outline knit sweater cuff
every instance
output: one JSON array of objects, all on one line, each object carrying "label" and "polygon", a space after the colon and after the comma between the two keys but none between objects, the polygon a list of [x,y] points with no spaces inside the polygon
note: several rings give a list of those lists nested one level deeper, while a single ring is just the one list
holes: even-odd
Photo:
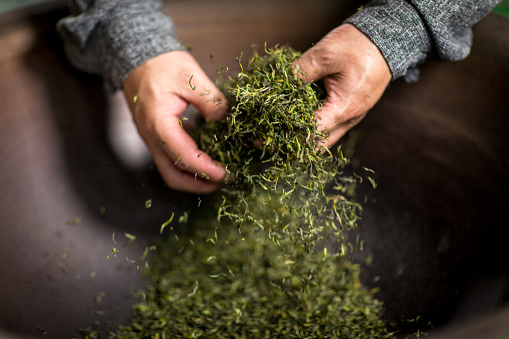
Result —
[{"label": "knit sweater cuff", "polygon": [[115,56],[111,62],[110,74],[105,83],[107,90],[113,91],[122,87],[123,83],[129,74],[136,68],[148,60],[154,57],[164,53],[176,50],[185,50],[185,47],[179,42],[175,36],[174,27],[170,18],[160,11],[138,11],[135,5],[127,13],[123,10],[119,16],[112,12],[112,18],[104,28],[104,32],[108,49],[112,49],[107,54]]},{"label": "knit sweater cuff", "polygon": [[344,21],[355,26],[367,35],[381,51],[387,62],[392,74],[393,80],[412,73],[407,74],[407,71],[411,70],[424,61],[432,50],[431,38],[429,33],[419,14],[412,5],[403,0],[376,0],[371,2]]}]

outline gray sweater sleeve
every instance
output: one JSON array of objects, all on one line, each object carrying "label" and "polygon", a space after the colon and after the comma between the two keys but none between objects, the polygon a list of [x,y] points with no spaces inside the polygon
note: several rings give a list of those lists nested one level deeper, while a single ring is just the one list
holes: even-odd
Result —
[{"label": "gray sweater sleeve", "polygon": [[101,75],[104,80],[106,89],[111,92],[120,88],[130,72],[149,59],[163,53],[175,50],[184,50],[185,48],[176,38],[173,24],[170,18],[161,11],[161,0],[73,0],[68,2],[71,15],[59,21],[57,25],[57,30],[63,39],[65,51],[70,62],[79,69],[89,73]]},{"label": "gray sweater sleeve", "polygon": [[457,61],[466,58],[470,52],[473,38],[471,27],[489,13],[501,0],[373,0],[345,21],[354,25],[366,34],[378,46],[388,63],[394,79],[404,76],[408,77],[413,72],[406,72],[413,69],[428,58],[437,58],[444,61]]},{"label": "gray sweater sleeve", "polygon": [[[66,53],[69,59],[77,68],[90,73],[103,75],[107,89],[111,91],[121,88],[124,81],[131,71],[149,59],[165,52],[186,49],[176,38],[171,19],[162,12],[160,0],[69,0],[71,15],[58,23],[57,28],[64,41]],[[370,37],[373,42],[378,46],[388,63],[394,79],[404,76],[409,79],[413,69],[428,58],[433,57],[446,61],[455,61],[463,59],[469,54],[472,43],[472,34],[471,27],[485,16],[500,0],[373,0],[345,21],[354,25]]]}]

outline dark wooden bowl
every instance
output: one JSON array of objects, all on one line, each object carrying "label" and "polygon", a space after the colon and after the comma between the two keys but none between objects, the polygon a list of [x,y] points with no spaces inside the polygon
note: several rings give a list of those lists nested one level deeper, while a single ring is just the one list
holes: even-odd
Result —
[{"label": "dark wooden bowl", "polygon": [[[78,328],[100,321],[102,329],[128,322],[132,288],[144,287],[135,266],[125,261],[125,255],[137,259],[171,212],[195,205],[197,196],[167,190],[153,167],[136,169],[125,167],[113,150],[107,138],[108,99],[103,93],[100,79],[79,72],[69,65],[62,51],[62,44],[55,31],[56,21],[68,14],[61,0],[0,15],[0,330],[24,337],[42,335],[61,338],[76,336]],[[378,297],[385,302],[388,317],[394,320],[420,318],[420,326],[431,320],[436,327],[464,323],[498,309],[507,301],[509,286],[506,210],[509,199],[509,21],[491,15],[475,27],[474,49],[467,60],[453,64],[430,63],[422,67],[421,81],[412,85],[399,80],[391,84],[383,98],[364,120],[343,142],[354,144],[353,167],[361,173],[364,166],[376,171],[377,189],[362,184],[358,192],[364,211],[360,233],[365,242],[365,250],[356,260],[362,261],[366,253],[373,256],[372,265],[364,267],[362,280],[369,286],[380,288]],[[235,67],[235,58],[242,51],[249,55],[253,45],[287,43],[303,51],[352,13],[354,7],[335,1],[213,1],[195,0],[166,2],[165,10],[174,18],[180,39],[194,48],[192,52],[213,79],[219,66]],[[105,259],[114,245],[112,235],[115,231],[117,243],[125,242],[124,231],[136,234],[138,240],[123,249],[117,258]],[[507,315],[490,328],[507,323]],[[144,207],[146,199],[154,201],[150,210]],[[80,223],[72,223],[79,216]]]}]

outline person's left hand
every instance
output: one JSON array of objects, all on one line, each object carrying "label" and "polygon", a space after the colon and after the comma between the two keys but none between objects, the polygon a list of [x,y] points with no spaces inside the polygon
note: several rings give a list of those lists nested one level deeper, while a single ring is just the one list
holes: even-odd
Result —
[{"label": "person's left hand", "polygon": [[321,110],[317,112],[319,129],[321,131],[329,130],[331,135],[325,140],[321,140],[324,146],[331,147],[351,128],[360,122],[381,97],[392,78],[388,65],[380,50],[365,34],[351,24],[343,24],[324,36],[317,44],[301,55],[295,63],[300,71],[304,73],[301,77],[308,82],[312,82],[323,79],[327,94],[325,102]]}]

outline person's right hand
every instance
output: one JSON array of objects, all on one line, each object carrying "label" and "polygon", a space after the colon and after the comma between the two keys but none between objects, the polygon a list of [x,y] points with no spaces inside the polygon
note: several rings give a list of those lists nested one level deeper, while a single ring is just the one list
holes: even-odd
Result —
[{"label": "person's right hand", "polygon": [[199,150],[195,142],[182,127],[181,114],[189,104],[194,105],[205,118],[220,119],[225,115],[228,109],[226,98],[208,77],[193,57],[187,51],[172,51],[153,58],[136,68],[125,80],[123,88],[139,132],[150,150],[160,174],[168,186],[174,189],[198,193],[209,193],[218,188],[225,176],[225,170],[220,164],[214,161],[206,154]]}]

